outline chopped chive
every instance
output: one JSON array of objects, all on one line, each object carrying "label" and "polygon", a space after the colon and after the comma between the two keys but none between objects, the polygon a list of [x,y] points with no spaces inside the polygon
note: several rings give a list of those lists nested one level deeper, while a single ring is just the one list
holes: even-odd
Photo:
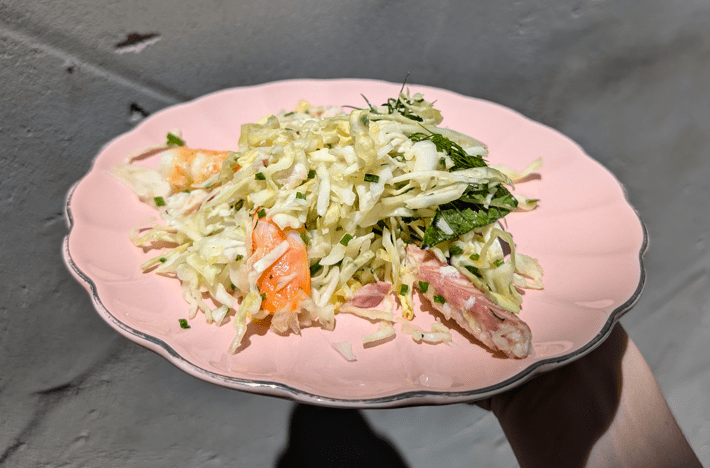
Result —
[{"label": "chopped chive", "polygon": [[242,208],[244,204],[244,200],[242,199],[238,201],[233,205],[234,210],[238,211]]},{"label": "chopped chive", "polygon": [[233,291],[237,288],[236,287],[233,283],[230,283],[230,286]]},{"label": "chopped chive", "polygon": [[458,246],[454,245],[449,248],[449,252],[450,256],[459,255],[463,253],[463,249]]},{"label": "chopped chive", "polygon": [[441,157],[439,161],[440,165],[445,166],[446,166],[446,161],[444,157]]},{"label": "chopped chive", "polygon": [[261,293],[261,295],[260,296],[262,301],[265,301],[266,299],[266,293]]},{"label": "chopped chive", "polygon": [[238,256],[237,254],[235,261],[239,261],[243,259],[244,257],[243,255],[239,254]]},{"label": "chopped chive", "polygon": [[347,246],[349,242],[349,241],[353,239],[353,236],[349,234],[346,234],[341,238],[340,243],[340,244]]},{"label": "chopped chive", "polygon": [[305,194],[298,192],[296,194],[296,198],[306,200],[307,198]]},{"label": "chopped chive", "polygon": [[266,213],[264,208],[261,208],[257,213],[258,218],[262,218],[266,216]]},{"label": "chopped chive", "polygon": [[379,176],[374,174],[365,174],[364,177],[364,181],[367,182],[371,182],[375,183],[379,182]]},{"label": "chopped chive", "polygon": [[255,174],[255,179],[258,180],[266,180],[266,176],[261,172],[259,172]]},{"label": "chopped chive", "polygon": [[419,290],[423,293],[426,293],[428,289],[429,285],[429,283],[428,282],[420,281],[418,283]]},{"label": "chopped chive", "polygon": [[497,268],[498,267],[502,266],[504,263],[504,261],[500,259],[496,260],[495,259],[494,264]]},{"label": "chopped chive", "polygon": [[435,295],[434,294],[433,299],[435,303],[444,304],[446,303],[446,301],[444,297],[440,295]]},{"label": "chopped chive", "polygon": [[303,230],[300,234],[301,239],[303,240],[304,244],[308,246],[310,241],[310,240],[306,232],[304,231]]},{"label": "chopped chive", "polygon": [[172,133],[168,133],[167,136],[167,145],[171,146],[175,145],[176,146],[185,146],[185,142],[180,138]]},{"label": "chopped chive", "polygon": [[166,204],[164,198],[161,196],[157,196],[159,197],[154,197],[154,201],[157,207],[158,206],[165,206]]},{"label": "chopped chive", "polygon": [[190,191],[189,189],[185,189],[184,191],[183,189],[183,193],[188,193],[189,195]]},{"label": "chopped chive", "polygon": [[469,258],[474,261],[478,261],[480,259],[480,255],[476,253],[473,253]]},{"label": "chopped chive", "polygon": [[290,111],[292,112],[289,112],[285,114],[284,113],[284,117],[293,116],[295,113],[295,111]]},{"label": "chopped chive", "polygon": [[310,170],[309,171],[307,177],[309,179],[313,179],[315,177],[316,173],[316,171],[312,169]]},{"label": "chopped chive", "polygon": [[405,295],[407,294],[409,290],[409,286],[406,284],[402,284],[401,287],[400,291],[400,295]]},{"label": "chopped chive", "polygon": [[159,260],[162,263],[164,263],[168,260],[164,257],[160,257]]},{"label": "chopped chive", "polygon": [[179,319],[179,323],[181,328],[183,329],[187,329],[191,328],[191,327],[186,319]]}]

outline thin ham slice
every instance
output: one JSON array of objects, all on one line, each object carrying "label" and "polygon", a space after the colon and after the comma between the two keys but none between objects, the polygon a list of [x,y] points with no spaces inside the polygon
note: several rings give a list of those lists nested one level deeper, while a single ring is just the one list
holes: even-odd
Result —
[{"label": "thin ham slice", "polygon": [[390,292],[392,285],[388,282],[378,282],[374,283],[370,283],[365,285],[356,291],[352,299],[347,303],[359,308],[370,308],[377,307],[384,299],[386,295]]},{"label": "thin ham slice", "polygon": [[[490,349],[502,352],[512,358],[524,358],[532,352],[531,340],[532,338],[529,326],[516,315],[496,305],[481,291],[456,269],[442,262],[431,253],[411,244],[407,245],[407,261],[417,280],[430,283],[425,295],[435,309],[439,311],[448,319],[452,319],[458,324]],[[434,295],[441,295],[446,301],[443,305],[432,300]]]}]

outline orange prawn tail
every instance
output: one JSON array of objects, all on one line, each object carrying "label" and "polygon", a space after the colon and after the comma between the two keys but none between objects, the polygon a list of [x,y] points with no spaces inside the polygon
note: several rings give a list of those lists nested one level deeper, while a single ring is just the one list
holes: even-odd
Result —
[{"label": "orange prawn tail", "polygon": [[262,309],[272,314],[278,310],[298,311],[302,299],[311,293],[311,281],[308,256],[306,246],[301,237],[302,229],[290,229],[282,230],[268,218],[256,219],[256,224],[252,232],[252,248],[255,262],[273,250],[284,241],[288,242],[289,249],[275,262],[264,270],[257,280],[258,287],[264,298],[262,302]]},{"label": "orange prawn tail", "polygon": [[168,170],[167,179],[171,186],[174,192],[189,189],[192,185],[201,183],[220,171],[224,161],[229,155],[229,151],[222,151],[199,149],[193,149],[185,147],[174,147],[166,151],[170,156],[170,166]]}]

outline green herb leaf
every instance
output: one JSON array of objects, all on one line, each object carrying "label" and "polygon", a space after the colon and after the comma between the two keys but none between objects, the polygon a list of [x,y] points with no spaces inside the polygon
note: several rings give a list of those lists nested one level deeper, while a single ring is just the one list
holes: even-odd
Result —
[{"label": "green herb leaf", "polygon": [[296,194],[296,198],[306,200],[307,198],[305,194],[298,192]]},{"label": "green herb leaf", "polygon": [[300,236],[306,246],[308,246],[310,242],[310,240],[306,232],[305,231],[301,231]]},{"label": "green herb leaf", "polygon": [[185,146],[185,142],[179,137],[171,133],[167,133],[167,143],[165,143],[169,146]]},{"label": "green herb leaf", "polygon": [[466,265],[463,267],[470,272],[472,274],[477,277],[482,278],[482,276],[480,272],[476,267],[470,265]]},{"label": "green herb leaf", "polygon": [[420,292],[425,293],[427,292],[429,285],[429,283],[428,282],[420,281],[418,283],[418,287],[420,291]]},{"label": "green herb leaf", "polygon": [[459,255],[463,253],[463,249],[456,245],[452,245],[449,249],[449,256]]},{"label": "green herb leaf", "polygon": [[179,319],[179,323],[181,328],[183,329],[187,329],[191,328],[191,327],[186,319]]},{"label": "green herb leaf", "polygon": [[365,174],[364,177],[364,181],[367,182],[371,182],[375,183],[379,182],[379,176],[374,174]]},{"label": "green herb leaf", "polygon": [[409,290],[409,286],[406,284],[402,284],[400,290],[399,294],[401,295],[405,295],[407,294]]},{"label": "green herb leaf", "polygon": [[314,276],[323,268],[321,264],[317,262],[314,265],[310,266],[310,275],[313,276]]},{"label": "green herb leaf", "polygon": [[435,303],[444,304],[446,303],[446,301],[444,297],[440,295],[435,295],[434,294],[433,299]]},{"label": "green herb leaf", "polygon": [[409,139],[415,142],[426,140],[432,141],[435,145],[438,151],[443,152],[451,158],[454,164],[450,171],[480,167],[486,167],[487,165],[484,159],[480,156],[474,155],[470,155],[458,144],[446,137],[440,134],[432,133],[427,134],[419,132],[409,136]]},{"label": "green herb leaf", "polygon": [[316,173],[316,171],[312,169],[308,171],[307,178],[309,179],[313,179],[315,177]]},{"label": "green herb leaf", "polygon": [[255,174],[255,179],[258,180],[266,180],[266,176],[263,173],[259,172]]},{"label": "green herb leaf", "polygon": [[415,101],[403,96],[400,92],[400,96],[396,99],[390,98],[382,105],[387,107],[388,114],[392,114],[396,112],[400,114],[405,117],[415,121],[422,122],[423,118],[413,113],[404,103],[411,105]]},{"label": "green herb leaf", "polygon": [[[470,185],[459,200],[440,205],[426,230],[422,243],[422,247],[429,247],[444,241],[454,239],[474,229],[488,225],[505,216],[517,207],[517,201],[511,193],[502,185],[498,185],[489,206],[485,207],[485,201],[488,194],[487,188],[481,187],[474,187]],[[444,223],[450,229],[441,228]]]},{"label": "green herb leaf", "polygon": [[265,209],[263,208],[262,207],[257,213],[258,218],[264,218],[266,215]]},{"label": "green herb leaf", "polygon": [[156,206],[161,207],[159,206],[164,206],[167,204],[162,196],[157,196],[159,197],[154,197],[154,201],[156,205]]}]

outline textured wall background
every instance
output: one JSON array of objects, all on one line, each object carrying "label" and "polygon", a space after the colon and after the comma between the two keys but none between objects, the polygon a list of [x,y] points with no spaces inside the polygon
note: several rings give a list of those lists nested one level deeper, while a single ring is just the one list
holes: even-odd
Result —
[{"label": "textured wall background", "polygon": [[[501,2],[372,0],[354,2],[304,1],[191,1],[0,0],[0,220],[0,466],[270,466],[286,443],[291,402],[235,392],[203,383],[115,333],[95,314],[85,290],[70,277],[61,260],[60,247],[66,228],[63,216],[64,197],[71,184],[84,175],[102,144],[132,127],[146,114],[218,89],[288,78],[364,77],[400,82],[409,70],[410,82],[440,87],[502,103],[568,134],[614,173],[627,187],[629,198],[647,224],[651,242],[646,259],[648,282],[640,303],[621,320],[649,362],[687,437],[704,464],[710,464],[710,317],[708,240],[710,185],[710,3],[702,0],[663,1],[545,0]],[[363,412],[375,429],[395,443],[411,467],[444,466],[516,466],[515,459],[494,417],[473,406],[455,406]],[[133,34],[150,36],[136,47],[121,46]]]}]

